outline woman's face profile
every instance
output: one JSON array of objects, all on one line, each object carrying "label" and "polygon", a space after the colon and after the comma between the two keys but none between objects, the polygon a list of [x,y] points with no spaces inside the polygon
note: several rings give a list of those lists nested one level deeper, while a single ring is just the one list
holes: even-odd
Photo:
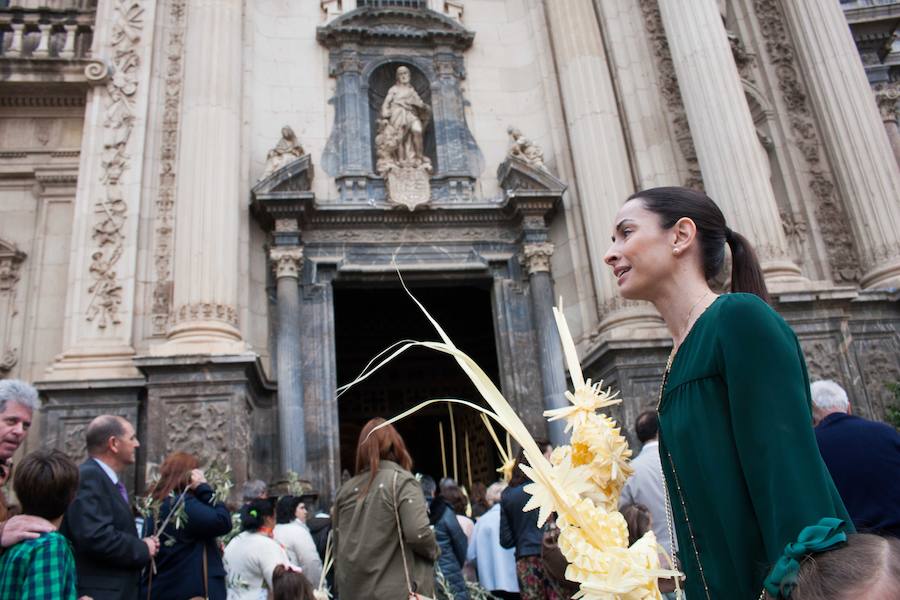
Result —
[{"label": "woman's face profile", "polygon": [[659,216],[645,208],[643,201],[639,198],[626,202],[620,209],[615,218],[611,244],[604,257],[604,262],[612,269],[619,292],[625,299],[651,300],[663,280],[674,272],[674,260],[672,251],[674,239],[674,233],[661,227]]}]

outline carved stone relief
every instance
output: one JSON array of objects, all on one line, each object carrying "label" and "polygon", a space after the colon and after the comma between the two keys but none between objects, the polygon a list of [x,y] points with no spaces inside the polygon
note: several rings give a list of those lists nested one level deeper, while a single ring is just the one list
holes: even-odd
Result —
[{"label": "carved stone relief", "polygon": [[554,250],[554,244],[547,242],[542,243],[537,243],[525,244],[523,251],[525,262],[529,275],[538,272],[550,272],[550,263]]},{"label": "carved stone relief", "polygon": [[808,165],[808,185],[815,202],[815,214],[823,237],[834,281],[852,283],[858,280],[860,272],[857,256],[845,211],[835,193],[835,186],[822,159],[818,135],[808,97],[795,62],[795,52],[785,23],[785,19],[776,0],[755,0],[754,7],[765,43],[766,52],[777,76],[778,86],[787,109],[793,140]]},{"label": "carved stone relief", "polygon": [[236,308],[232,306],[220,303],[208,302],[197,302],[195,303],[181,305],[177,310],[172,313],[170,320],[170,324],[176,324],[187,321],[200,320],[217,319],[228,323],[237,326],[238,321]]},{"label": "carved stone relief", "polygon": [[881,116],[883,121],[887,122],[891,121],[896,122],[897,118],[898,101],[900,101],[900,82],[893,82],[876,84],[873,88]]},{"label": "carved stone relief", "polygon": [[0,240],[0,377],[6,376],[19,361],[19,349],[15,344],[13,331],[18,313],[16,302],[16,292],[17,284],[20,278],[20,267],[25,258],[25,254],[17,250],[15,246]]},{"label": "carved stone relief", "polygon": [[293,247],[275,247],[270,250],[270,258],[274,272],[277,278],[287,277],[298,278],[303,262],[303,247],[291,246]]},{"label": "carved stone relief", "polygon": [[687,167],[688,175],[684,183],[685,187],[703,190],[702,175],[685,110],[658,5],[657,0],[639,0],[644,19],[645,27],[653,43],[654,53],[656,57],[660,89],[671,117],[676,140]]},{"label": "carved stone relief", "polygon": [[167,402],[166,422],[168,429],[165,445],[166,454],[177,451],[188,451],[195,455],[202,464],[208,464],[215,460],[228,456],[229,449],[238,442],[231,439],[230,425],[232,421],[227,400],[211,401]]},{"label": "carved stone relief", "polygon": [[868,340],[856,343],[856,353],[865,391],[874,418],[883,419],[885,414],[885,409],[893,400],[893,394],[887,389],[886,384],[900,382],[900,342],[895,340],[881,339]]},{"label": "carved stone relief", "polygon": [[152,321],[152,335],[165,336],[173,295],[172,260],[174,248],[174,206],[176,199],[176,179],[178,138],[183,70],[183,58],[186,0],[171,0],[169,15],[165,83],[165,92],[159,177],[159,189],[156,202],[154,253],[155,281],[153,292],[151,315]]},{"label": "carved stone relief", "polygon": [[138,84],[138,71],[142,60],[138,52],[143,24],[144,11],[142,0],[115,0],[113,7],[113,16],[110,57],[113,66],[112,75],[106,85],[107,97],[103,123],[99,197],[95,200],[92,233],[95,249],[91,256],[89,274],[92,282],[88,289],[89,298],[85,318],[101,329],[120,323],[119,311],[122,300],[122,288],[115,268],[123,254],[128,206],[120,180],[130,165],[131,156],[127,150],[136,118],[134,105]]}]

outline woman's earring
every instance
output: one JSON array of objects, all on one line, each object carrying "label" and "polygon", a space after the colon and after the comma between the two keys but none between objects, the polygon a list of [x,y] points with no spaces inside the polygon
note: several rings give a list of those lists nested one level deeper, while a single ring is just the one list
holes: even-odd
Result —
[{"label": "woman's earring", "polygon": [[678,255],[680,251],[681,250],[677,247],[673,247],[673,254]]}]

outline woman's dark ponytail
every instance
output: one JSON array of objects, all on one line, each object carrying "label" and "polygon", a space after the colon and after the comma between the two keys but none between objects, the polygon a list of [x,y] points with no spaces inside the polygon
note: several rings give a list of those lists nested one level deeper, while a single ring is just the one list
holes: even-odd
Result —
[{"label": "woman's dark ponytail", "polygon": [[769,296],[762,269],[752,245],[745,237],[728,229],[726,233],[726,241],[731,249],[732,259],[732,267],[731,288],[732,292],[743,292],[757,295],[768,303]]},{"label": "woman's dark ponytail", "polygon": [[659,187],[641,191],[630,196],[627,200],[640,199],[646,208],[660,216],[661,226],[665,229],[671,228],[682,218],[690,218],[697,227],[705,279],[711,280],[721,271],[725,262],[724,245],[728,243],[732,254],[732,291],[755,294],[769,303],[769,297],[761,267],[751,244],[746,238],[727,227],[725,217],[717,205],[704,193],[681,187]]},{"label": "woman's dark ponytail", "polygon": [[265,517],[274,517],[274,502],[270,499],[254,499],[243,506],[240,511],[241,530],[253,532],[258,530],[265,525]]}]

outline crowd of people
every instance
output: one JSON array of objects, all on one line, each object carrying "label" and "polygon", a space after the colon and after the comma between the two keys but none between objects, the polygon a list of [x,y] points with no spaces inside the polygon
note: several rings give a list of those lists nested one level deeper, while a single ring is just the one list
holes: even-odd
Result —
[{"label": "crowd of people", "polygon": [[[809,382],[797,336],[769,305],[762,270],[748,241],[728,227],[719,208],[703,193],[681,188],[658,188],[637,193],[620,210],[607,257],[623,298],[653,302],[671,332],[674,342],[655,407],[638,415],[634,429],[641,446],[618,502],[631,544],[653,530],[665,563],[671,562],[685,577],[658,581],[665,598],[762,598],[800,600],[899,599],[900,589],[900,435],[893,427],[854,416],[846,391],[833,381]],[[408,598],[560,600],[577,594],[577,585],[568,580],[553,518],[538,528],[538,510],[523,511],[529,499],[524,455],[519,453],[509,481],[477,484],[467,491],[455,481],[417,474],[402,436],[381,418],[373,418],[362,429],[355,452],[355,473],[335,491],[332,507],[319,506],[317,494],[269,496],[269,485],[256,479],[243,484],[241,505],[229,507],[207,480],[198,458],[185,449],[167,455],[144,499],[153,510],[136,524],[135,503],[122,479],[140,444],[133,425],[120,416],[99,415],[85,428],[87,458],[79,467],[60,450],[37,450],[24,456],[13,472],[12,457],[24,441],[39,405],[36,389],[21,381],[3,379],[0,383],[0,484],[11,483],[18,509],[12,512],[0,491],[0,598],[77,600],[264,600],[321,600],[323,591],[343,600]],[[730,249],[732,294],[715,294],[708,284],[723,269],[726,244]],[[553,449],[548,442],[537,440],[548,459]]]}]

